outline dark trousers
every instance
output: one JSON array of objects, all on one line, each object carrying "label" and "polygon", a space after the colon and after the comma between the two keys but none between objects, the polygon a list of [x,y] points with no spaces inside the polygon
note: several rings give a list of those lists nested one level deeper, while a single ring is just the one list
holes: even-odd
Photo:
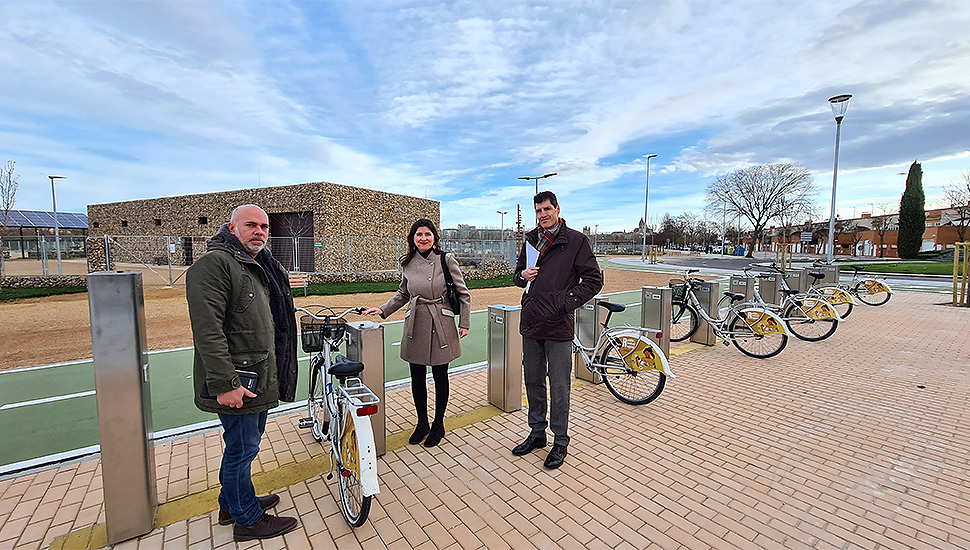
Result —
[{"label": "dark trousers", "polygon": [[572,362],[572,342],[564,342],[545,340],[539,340],[523,337],[523,369],[526,392],[529,406],[528,421],[533,435],[544,434],[547,423],[546,419],[547,405],[546,377],[549,381],[549,425],[554,435],[554,443],[568,445],[570,439],[567,433],[570,398]]},{"label": "dark trousers", "polygon": [[224,429],[223,437],[226,445],[223,455],[219,477],[221,489],[218,499],[220,508],[228,509],[236,524],[241,527],[251,526],[262,517],[263,511],[258,502],[251,478],[251,464],[257,455],[261,438],[264,432],[268,413],[264,411],[259,413],[236,415],[218,414]]},{"label": "dark trousers", "polygon": [[[410,363],[411,381],[411,386],[417,417],[417,426],[428,425],[428,417],[427,366]],[[450,393],[448,373],[448,363],[441,365],[435,365],[431,367],[435,388],[435,410],[434,423],[442,423]]]}]

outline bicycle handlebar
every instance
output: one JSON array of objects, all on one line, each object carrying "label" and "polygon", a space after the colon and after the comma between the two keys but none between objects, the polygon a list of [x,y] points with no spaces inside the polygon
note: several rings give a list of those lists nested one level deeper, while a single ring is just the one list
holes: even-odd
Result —
[{"label": "bicycle handlebar", "polygon": [[[299,307],[294,308],[295,312],[301,312],[315,319],[326,321],[326,320],[341,319],[351,312],[359,315],[367,308],[361,307],[350,307],[338,315],[334,311],[331,307],[325,306],[308,306],[311,307],[318,307],[320,309],[316,315],[305,308]],[[332,315],[319,315],[320,310],[329,310]]]}]

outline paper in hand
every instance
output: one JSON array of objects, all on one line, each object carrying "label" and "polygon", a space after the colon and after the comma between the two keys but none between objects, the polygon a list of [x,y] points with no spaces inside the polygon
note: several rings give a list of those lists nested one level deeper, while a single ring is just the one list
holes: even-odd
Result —
[{"label": "paper in hand", "polygon": [[[531,243],[527,242],[525,243],[526,253],[526,268],[535,267],[539,256],[539,252]],[[524,291],[528,293],[531,286],[532,281],[528,281]]]}]

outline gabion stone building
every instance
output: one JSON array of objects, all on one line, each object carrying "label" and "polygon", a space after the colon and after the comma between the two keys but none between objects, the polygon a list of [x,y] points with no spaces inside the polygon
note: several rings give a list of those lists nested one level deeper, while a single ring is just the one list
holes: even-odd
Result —
[{"label": "gabion stone building", "polygon": [[92,205],[88,207],[89,234],[88,251],[89,271],[113,269],[106,265],[105,249],[107,245],[109,263],[136,262],[160,265],[189,265],[205,251],[205,243],[230,216],[233,209],[240,204],[256,204],[268,213],[271,225],[269,246],[275,256],[291,271],[326,273],[357,273],[397,270],[397,260],[406,250],[406,236],[411,224],[418,218],[427,218],[440,224],[440,204],[436,201],[324,182],[302,184]]}]

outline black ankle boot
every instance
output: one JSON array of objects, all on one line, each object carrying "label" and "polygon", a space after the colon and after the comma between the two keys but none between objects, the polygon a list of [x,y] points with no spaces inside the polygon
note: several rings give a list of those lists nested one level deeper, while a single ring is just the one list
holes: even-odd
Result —
[{"label": "black ankle boot", "polygon": [[443,422],[434,422],[431,427],[427,439],[424,444],[425,447],[433,447],[439,444],[445,433]]},{"label": "black ankle boot", "polygon": [[419,444],[429,433],[430,429],[428,424],[425,422],[417,425],[412,435],[410,436],[409,441],[410,444]]}]

